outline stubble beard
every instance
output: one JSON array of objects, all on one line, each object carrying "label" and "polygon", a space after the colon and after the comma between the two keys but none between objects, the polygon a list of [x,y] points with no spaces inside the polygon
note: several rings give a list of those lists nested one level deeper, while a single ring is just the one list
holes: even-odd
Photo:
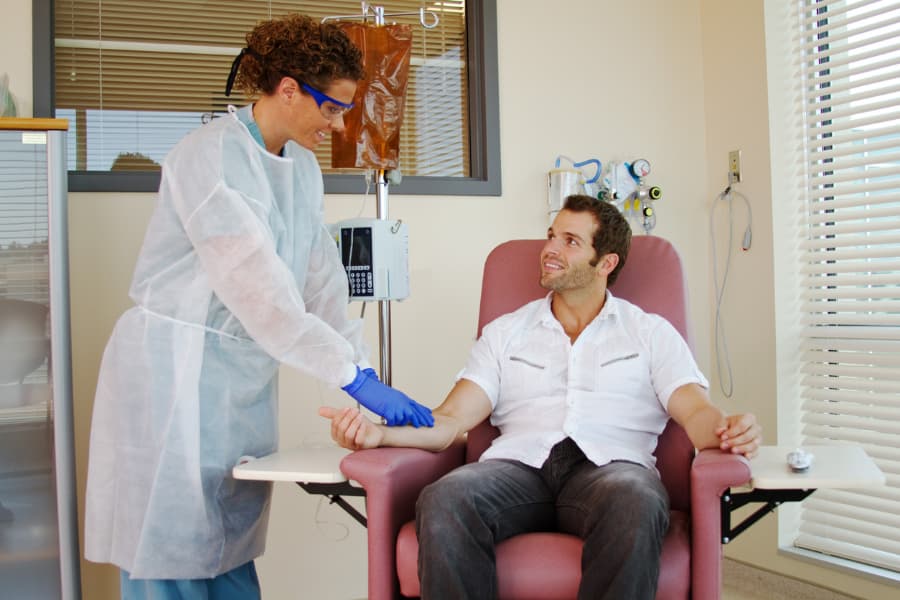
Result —
[{"label": "stubble beard", "polygon": [[585,288],[593,282],[594,276],[594,267],[587,264],[572,268],[558,277],[553,277],[546,274],[542,273],[540,280],[540,285],[545,289],[556,292]]}]

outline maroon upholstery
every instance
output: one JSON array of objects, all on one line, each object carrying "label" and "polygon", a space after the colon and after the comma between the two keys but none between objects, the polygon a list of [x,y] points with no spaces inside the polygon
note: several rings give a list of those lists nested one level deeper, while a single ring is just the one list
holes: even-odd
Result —
[{"label": "maroon upholstery", "polygon": [[[503,599],[528,598],[576,598],[581,575],[582,541],[577,537],[560,533],[541,532],[519,535],[500,543],[496,549],[497,570],[499,575],[499,596]],[[688,513],[681,511],[672,511],[669,531],[663,543],[658,599],[689,599],[690,583],[690,538]],[[420,592],[417,570],[418,545],[413,520],[402,526],[397,541],[398,574],[402,596],[417,597]]]},{"label": "maroon upholstery", "polygon": [[[671,499],[670,529],[664,541],[657,599],[718,599],[721,586],[720,497],[725,488],[745,484],[750,476],[747,460],[709,449],[696,454],[683,429],[671,420],[657,443],[657,466]],[[486,421],[469,433],[466,446],[456,445],[438,454],[414,449],[382,448],[351,453],[341,463],[342,472],[365,487],[367,495],[370,600],[384,600],[418,596],[417,545],[413,524],[414,504],[420,489],[455,467],[477,459],[497,433]],[[496,547],[500,598],[575,598],[580,577],[581,540],[561,533],[533,533],[508,539]],[[690,344],[687,316],[687,293],[680,259],[669,241],[653,236],[635,236],[626,264],[611,292],[669,320]],[[547,293],[538,284],[540,250],[544,240],[514,240],[500,245],[489,254],[485,264],[478,330],[495,318]]]}]

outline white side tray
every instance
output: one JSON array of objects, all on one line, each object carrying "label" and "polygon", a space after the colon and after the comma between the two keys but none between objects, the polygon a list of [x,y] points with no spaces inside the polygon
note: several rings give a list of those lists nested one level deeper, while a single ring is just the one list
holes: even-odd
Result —
[{"label": "white side tray", "polygon": [[341,472],[339,467],[340,461],[351,452],[330,442],[305,442],[301,445],[277,452],[267,456],[250,460],[233,468],[234,479],[317,483],[340,483],[348,480]]},{"label": "white side tray", "polygon": [[758,489],[808,489],[831,488],[854,488],[883,485],[886,481],[885,475],[860,446],[850,445],[813,445],[803,446],[803,450],[815,456],[814,460],[807,470],[800,472],[793,471],[787,463],[787,454],[797,448],[790,446],[761,446],[758,455],[750,460],[751,472],[751,487]]}]

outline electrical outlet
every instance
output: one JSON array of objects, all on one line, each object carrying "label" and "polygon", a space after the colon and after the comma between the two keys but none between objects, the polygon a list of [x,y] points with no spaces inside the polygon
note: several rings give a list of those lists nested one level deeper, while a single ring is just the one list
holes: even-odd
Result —
[{"label": "electrical outlet", "polygon": [[741,150],[734,150],[729,152],[729,183],[736,183],[742,181],[741,170]]}]

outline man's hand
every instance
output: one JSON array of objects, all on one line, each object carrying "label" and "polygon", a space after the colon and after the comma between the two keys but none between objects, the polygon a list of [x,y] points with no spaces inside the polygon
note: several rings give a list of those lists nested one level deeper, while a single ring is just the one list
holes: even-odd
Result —
[{"label": "man's hand", "polygon": [[334,441],[342,447],[352,450],[357,450],[378,447],[382,442],[384,434],[381,428],[362,415],[358,409],[349,407],[341,409],[325,406],[319,408],[319,415],[332,420],[331,435]]},{"label": "man's hand", "polygon": [[[331,434],[336,443],[345,448],[355,450],[386,446],[415,448],[436,452],[446,449],[464,434],[491,414],[491,401],[478,385],[466,379],[460,379],[442,404],[436,409],[433,426],[418,427],[414,426],[396,426],[376,424],[360,414],[357,408],[343,408],[321,407],[318,414],[332,421]],[[718,439],[712,435],[710,426],[708,433],[713,444],[718,444]],[[428,418],[432,418],[429,410]]]},{"label": "man's hand", "polygon": [[690,383],[679,387],[670,396],[667,407],[670,415],[684,428],[696,449],[718,448],[725,452],[742,455],[750,459],[756,455],[761,444],[761,426],[757,425],[756,417],[750,413],[731,415],[725,415],[722,410],[711,403],[706,389],[695,383]]},{"label": "man's hand", "polygon": [[719,446],[721,450],[737,454],[741,454],[748,458],[753,458],[757,453],[762,442],[761,433],[761,426],[757,424],[755,416],[749,413],[726,416],[721,423],[714,431],[721,442]]}]

